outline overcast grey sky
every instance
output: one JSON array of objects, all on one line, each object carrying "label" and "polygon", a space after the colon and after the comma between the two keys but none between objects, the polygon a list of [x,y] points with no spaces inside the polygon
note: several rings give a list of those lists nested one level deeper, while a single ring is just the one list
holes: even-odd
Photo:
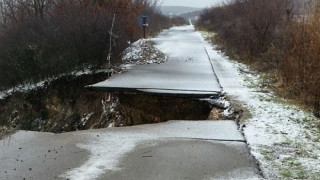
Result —
[{"label": "overcast grey sky", "polygon": [[218,3],[222,2],[222,0],[159,0],[159,2],[162,2],[161,6],[182,6],[199,7],[206,7],[214,5]]}]

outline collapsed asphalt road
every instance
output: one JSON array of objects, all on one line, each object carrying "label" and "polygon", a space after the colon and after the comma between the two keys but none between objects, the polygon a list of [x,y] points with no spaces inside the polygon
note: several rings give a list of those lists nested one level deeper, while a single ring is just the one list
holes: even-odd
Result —
[{"label": "collapsed asphalt road", "polygon": [[[219,179],[256,179],[260,178],[258,167],[250,154],[244,139],[235,122],[231,121],[170,121],[166,123],[119,128],[113,128],[73,132],[62,134],[54,134],[38,132],[27,132],[21,131],[1,141],[0,160],[0,179],[83,179],[160,180],[198,179],[202,180]],[[218,95],[222,90],[206,52],[199,33],[195,32],[192,25],[170,29],[154,39],[159,49],[169,55],[169,61],[163,64],[137,66],[128,73],[116,76],[107,81],[90,86],[94,90],[117,92],[139,92],[177,96],[206,97]]]}]

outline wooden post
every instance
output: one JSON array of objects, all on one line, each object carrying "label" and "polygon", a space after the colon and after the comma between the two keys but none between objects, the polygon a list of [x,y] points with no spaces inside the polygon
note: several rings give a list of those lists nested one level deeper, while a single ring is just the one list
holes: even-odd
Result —
[{"label": "wooden post", "polygon": [[145,40],[146,38],[146,33],[147,21],[147,17],[145,16],[143,16],[143,36]]}]

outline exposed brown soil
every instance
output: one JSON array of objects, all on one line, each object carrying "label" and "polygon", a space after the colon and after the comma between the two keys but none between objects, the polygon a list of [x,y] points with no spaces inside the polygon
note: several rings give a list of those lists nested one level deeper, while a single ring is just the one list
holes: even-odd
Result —
[{"label": "exposed brown soil", "polygon": [[133,94],[119,94],[119,105],[117,109],[120,113],[122,117],[120,122],[116,123],[116,126],[125,126],[145,124],[164,122],[170,120],[207,120],[213,108],[208,103],[201,101],[192,99],[184,98],[177,98],[156,96],[141,94],[131,95]]},{"label": "exposed brown soil", "polygon": [[54,81],[44,87],[26,92],[18,92],[0,102],[0,127],[6,127],[9,129],[41,131],[58,133],[95,128],[103,128],[111,126],[116,126],[116,127],[165,122],[169,120],[214,120],[225,119],[223,116],[223,109],[210,105],[208,102],[195,99],[155,96],[144,94],[113,94],[90,91],[84,86],[102,81],[108,78],[108,74],[104,73],[97,73],[99,74],[85,75],[78,77],[64,77]]},{"label": "exposed brown soil", "polygon": [[101,108],[101,104],[102,100],[106,99],[106,93],[89,92],[85,87],[86,85],[104,80],[108,78],[108,73],[98,73],[90,75],[85,75],[78,77],[69,76],[60,78],[43,87],[26,92],[17,92],[10,96],[4,100],[0,101],[0,126],[4,126],[17,129],[37,131],[62,132],[86,129],[90,127],[80,122],[83,117],[88,115],[85,113],[94,113],[95,116],[99,116],[103,111]]}]

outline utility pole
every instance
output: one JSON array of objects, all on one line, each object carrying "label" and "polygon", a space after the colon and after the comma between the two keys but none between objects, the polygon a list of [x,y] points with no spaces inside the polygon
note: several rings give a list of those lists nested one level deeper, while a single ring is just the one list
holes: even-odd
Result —
[{"label": "utility pole", "polygon": [[117,14],[114,14],[112,22],[112,24],[111,28],[109,32],[110,37],[109,42],[109,50],[107,59],[108,61],[108,66],[110,69],[111,65],[111,61],[112,49],[112,40],[113,36],[115,38],[119,38],[114,34],[113,33],[114,26],[116,15]]}]

